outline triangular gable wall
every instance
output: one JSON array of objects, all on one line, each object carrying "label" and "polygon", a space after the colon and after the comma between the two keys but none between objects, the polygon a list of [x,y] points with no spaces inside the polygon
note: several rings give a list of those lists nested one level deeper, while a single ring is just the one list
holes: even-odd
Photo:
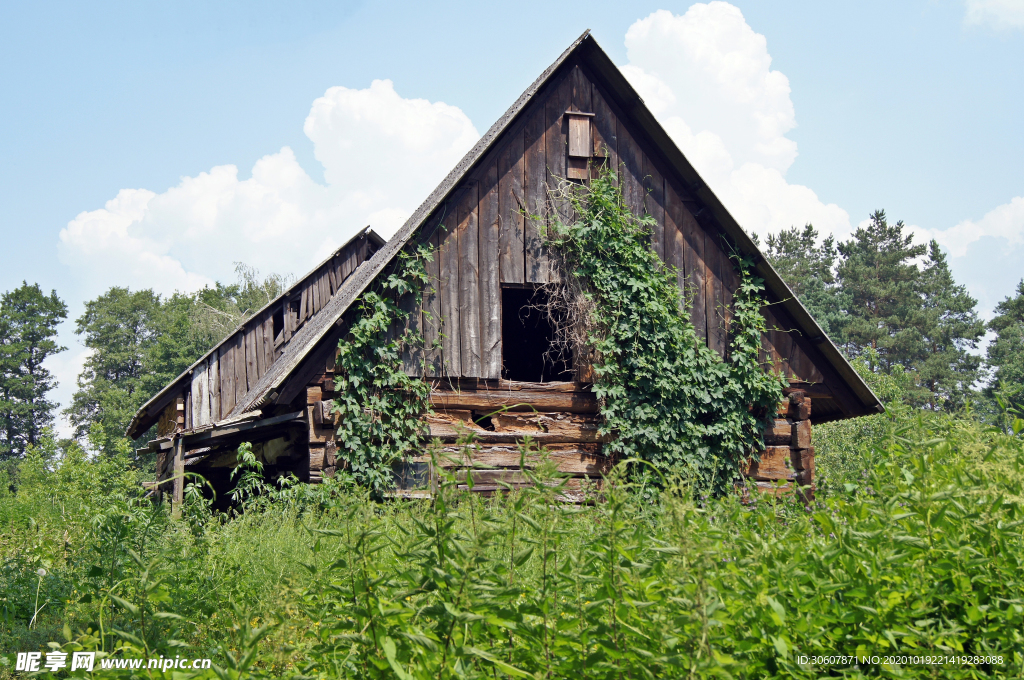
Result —
[{"label": "triangular gable wall", "polygon": [[[429,241],[438,253],[431,273],[435,290],[424,299],[424,309],[444,326],[422,326],[428,340],[441,337],[442,349],[428,358],[427,375],[493,379],[501,373],[500,292],[501,285],[543,283],[552,273],[537,223],[522,218],[520,210],[543,215],[549,187],[568,172],[566,111],[593,113],[595,137],[610,152],[607,162],[618,168],[625,198],[635,211],[648,210],[658,222],[653,245],[661,258],[681,271],[680,285],[693,293],[692,321],[712,348],[722,353],[726,347],[731,298],[737,279],[724,250],[731,247],[754,258],[756,272],[765,279],[770,306],[766,313],[771,329],[764,340],[765,353],[800,387],[813,397],[816,422],[881,412],[880,402],[822,331],[717,198],[703,182],[624,77],[587,32],[561,55],[489,130],[390,241],[353,275],[330,301],[326,310],[298,333],[289,350],[236,405],[230,416],[270,407],[286,408],[329,363],[359,295],[393,263],[396,254],[411,242]],[[410,355],[405,370],[418,375],[421,357]],[[421,323],[426,316],[417,315],[412,323]]]},{"label": "triangular gable wall", "polygon": [[[421,327],[428,341],[441,337],[441,349],[428,358],[428,377],[500,379],[502,366],[501,325],[501,286],[511,284],[542,284],[556,275],[541,237],[542,222],[523,216],[550,214],[549,190],[567,175],[568,165],[580,163],[568,157],[569,111],[592,113],[593,143],[607,159],[593,158],[616,168],[624,198],[636,214],[649,213],[657,220],[651,245],[661,259],[678,270],[680,287],[692,302],[690,317],[699,335],[722,356],[727,348],[733,294],[740,281],[726,249],[735,245],[711,225],[701,225],[694,216],[702,205],[683,187],[682,180],[654,158],[658,155],[611,101],[584,66],[570,59],[520,113],[517,122],[496,140],[474,169],[452,192],[452,198],[435,209],[421,232],[436,251],[430,273],[434,289],[425,295],[423,312],[413,323]],[[822,411],[817,419],[825,419],[830,405],[819,397],[833,396],[853,402],[848,390],[813,350],[784,314],[765,310],[771,330],[764,338],[765,352],[793,383],[815,383]],[[419,355],[408,355],[405,368],[412,375],[421,374]],[[836,403],[835,416],[844,410]]]}]

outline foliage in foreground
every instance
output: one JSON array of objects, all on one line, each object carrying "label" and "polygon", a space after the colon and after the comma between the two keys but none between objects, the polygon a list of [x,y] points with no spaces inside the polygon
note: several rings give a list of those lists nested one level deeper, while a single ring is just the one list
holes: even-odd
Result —
[{"label": "foliage in foreground", "polygon": [[52,474],[63,480],[59,504],[36,456],[37,478],[21,472],[17,494],[0,497],[3,554],[0,646],[5,652],[45,649],[47,641],[67,649],[102,649],[115,656],[210,656],[225,677],[754,677],[820,677],[827,670],[798,662],[800,655],[970,654],[1002,657],[1003,665],[886,668],[875,664],[845,664],[845,677],[1009,677],[1024,673],[1024,471],[1022,438],[942,415],[916,414],[881,434],[859,460],[859,483],[824,494],[809,509],[791,500],[743,506],[735,496],[695,503],[684,488],[670,488],[651,506],[623,483],[608,492],[606,502],[588,508],[552,503],[556,489],[543,486],[487,501],[444,488],[432,503],[375,504],[363,494],[331,485],[303,498],[286,488],[274,503],[253,504],[229,522],[193,505],[180,521],[131,496],[129,482],[114,461],[65,460]]}]

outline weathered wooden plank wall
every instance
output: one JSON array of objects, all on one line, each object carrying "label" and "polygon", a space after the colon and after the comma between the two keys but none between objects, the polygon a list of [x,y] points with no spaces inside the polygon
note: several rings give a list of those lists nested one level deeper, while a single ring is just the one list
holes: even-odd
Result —
[{"label": "weathered wooden plank wall", "polygon": [[[430,271],[434,291],[427,291],[418,319],[429,342],[440,336],[443,349],[428,357],[427,377],[500,379],[501,344],[500,317],[501,285],[545,284],[555,276],[542,234],[555,211],[565,211],[566,205],[552,203],[550,190],[566,177],[568,166],[568,110],[592,114],[593,165],[605,164],[615,171],[627,205],[637,214],[648,213],[654,220],[652,247],[666,265],[676,269],[682,297],[698,335],[724,357],[729,343],[732,297],[740,282],[722,235],[701,225],[695,217],[697,202],[679,179],[659,165],[656,152],[631,133],[621,114],[580,66],[572,66],[539,93],[487,155],[428,221],[423,233],[431,233],[437,256]],[[772,330],[764,337],[765,354],[792,379],[816,382],[822,375],[769,310],[765,312]],[[405,370],[421,375],[419,362]],[[437,320],[432,324],[424,321],[428,314]]]}]

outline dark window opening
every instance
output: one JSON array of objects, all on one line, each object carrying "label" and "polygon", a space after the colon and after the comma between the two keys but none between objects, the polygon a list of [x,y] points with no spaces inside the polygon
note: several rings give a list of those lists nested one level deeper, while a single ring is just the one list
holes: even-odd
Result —
[{"label": "dark window opening", "polygon": [[275,341],[284,329],[284,308],[283,306],[274,312],[272,319],[273,327],[273,336]]},{"label": "dark window opening", "polygon": [[555,334],[545,309],[547,295],[541,290],[518,288],[502,288],[502,379],[528,382],[571,381],[573,377],[572,366],[551,347]]}]

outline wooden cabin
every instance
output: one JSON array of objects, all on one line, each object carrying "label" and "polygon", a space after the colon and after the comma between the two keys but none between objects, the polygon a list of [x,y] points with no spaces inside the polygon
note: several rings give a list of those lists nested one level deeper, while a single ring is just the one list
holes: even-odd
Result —
[{"label": "wooden cabin", "polygon": [[[732,295],[739,283],[725,247],[750,255],[766,285],[768,331],[763,339],[764,355],[789,378],[788,397],[766,437],[767,449],[746,473],[766,490],[813,484],[812,424],[882,412],[882,405],[699,176],[619,70],[588,32],[575,41],[507,110],[386,244],[368,228],[239,328],[139,409],[127,432],[138,439],[157,423],[157,436],[146,449],[158,453],[158,474],[181,500],[181,471],[199,472],[224,489],[240,441],[251,441],[269,473],[290,472],[312,484],[335,472],[337,448],[330,409],[336,352],[358,307],[354,303],[407,245],[427,242],[437,250],[429,272],[433,283],[412,318],[429,340],[440,339],[440,349],[425,357],[410,351],[404,370],[431,382],[430,434],[453,456],[449,465],[473,467],[475,491],[494,490],[500,482],[516,481],[520,462],[518,443],[530,434],[570,479],[570,494],[579,494],[610,465],[598,436],[598,405],[584,377],[570,365],[554,366],[542,360],[552,329],[528,308],[534,291],[560,274],[542,239],[542,223],[523,214],[551,217],[550,190],[565,178],[586,182],[594,166],[615,167],[622,192],[633,212],[650,214],[656,223],[650,247],[678,273],[679,285],[689,293],[691,319],[700,335],[719,355],[726,353]],[[459,433],[468,428],[476,433],[476,446],[467,452],[454,446]]]}]

